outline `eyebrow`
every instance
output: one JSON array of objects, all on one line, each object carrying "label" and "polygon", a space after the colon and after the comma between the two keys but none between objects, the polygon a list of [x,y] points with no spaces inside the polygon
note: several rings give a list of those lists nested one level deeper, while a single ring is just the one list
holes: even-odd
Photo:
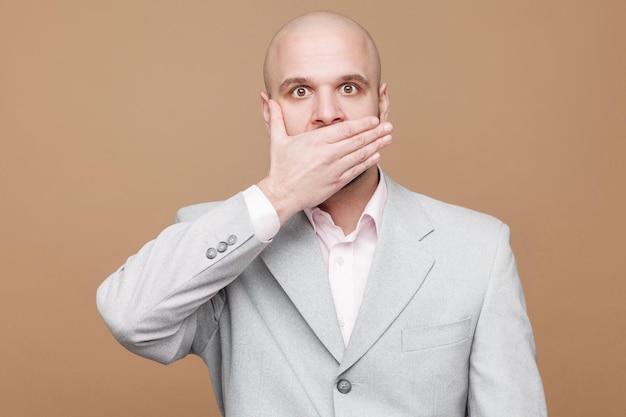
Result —
[{"label": "eyebrow", "polygon": [[297,84],[311,84],[312,80],[308,78],[300,77],[294,77],[292,78],[288,78],[286,79],[280,84],[279,89],[279,93],[283,93],[289,86]]},{"label": "eyebrow", "polygon": [[359,74],[348,74],[343,76],[338,79],[342,82],[346,82],[353,81],[363,84],[366,88],[370,86],[370,82],[363,76]]},{"label": "eyebrow", "polygon": [[[313,83],[312,79],[304,77],[292,77],[284,80],[280,85],[278,89],[279,93],[283,93],[289,86],[302,84],[309,85]],[[368,87],[370,86],[370,82],[363,75],[355,73],[356,74],[349,74],[343,75],[338,78],[338,81],[342,83],[349,82],[357,82],[362,84],[363,86]]]}]

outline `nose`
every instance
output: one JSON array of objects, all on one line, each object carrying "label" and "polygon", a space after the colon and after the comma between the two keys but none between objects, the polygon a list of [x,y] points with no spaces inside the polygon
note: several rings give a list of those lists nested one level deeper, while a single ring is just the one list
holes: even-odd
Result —
[{"label": "nose", "polygon": [[343,113],[339,99],[334,92],[327,92],[319,91],[315,101],[315,107],[312,120],[315,127],[320,127],[340,122],[345,120],[345,117]]}]

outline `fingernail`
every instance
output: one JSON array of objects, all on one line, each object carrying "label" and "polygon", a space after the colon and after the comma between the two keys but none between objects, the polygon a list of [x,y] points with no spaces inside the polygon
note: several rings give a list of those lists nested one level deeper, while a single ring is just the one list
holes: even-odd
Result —
[{"label": "fingernail", "polygon": [[391,132],[393,128],[392,124],[390,123],[385,123],[384,128],[383,126],[384,130],[384,131],[389,132]]},{"label": "fingernail", "polygon": [[385,135],[387,136],[383,137],[383,143],[388,144],[390,144],[392,141],[392,135]]}]

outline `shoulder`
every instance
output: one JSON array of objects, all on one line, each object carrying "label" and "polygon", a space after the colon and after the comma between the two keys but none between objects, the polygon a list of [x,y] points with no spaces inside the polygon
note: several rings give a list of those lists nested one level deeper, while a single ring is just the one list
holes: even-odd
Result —
[{"label": "shoulder", "polygon": [[204,203],[194,204],[180,208],[177,212],[176,217],[176,222],[191,222],[196,220],[204,214],[211,210],[211,209],[216,206],[221,202],[206,202]]},{"label": "shoulder", "polygon": [[503,223],[501,220],[489,214],[481,212],[465,207],[438,200],[434,198],[417,193],[415,193],[418,201],[431,220],[436,225],[447,225],[452,227],[485,228],[495,228],[499,229]]},{"label": "shoulder", "polygon": [[183,207],[178,210],[176,217],[176,222],[193,222],[199,219],[206,214],[211,213],[213,217],[224,218],[240,218],[248,213],[246,204],[242,193],[238,193],[225,200],[201,203]]},{"label": "shoulder", "polygon": [[409,218],[420,224],[423,229],[425,224],[438,235],[455,236],[471,235],[475,237],[482,235],[492,236],[499,234],[505,225],[501,220],[491,215],[468,208],[446,202],[412,191],[387,178],[387,182],[389,190],[389,203],[394,206],[394,213],[398,213],[402,217]]}]

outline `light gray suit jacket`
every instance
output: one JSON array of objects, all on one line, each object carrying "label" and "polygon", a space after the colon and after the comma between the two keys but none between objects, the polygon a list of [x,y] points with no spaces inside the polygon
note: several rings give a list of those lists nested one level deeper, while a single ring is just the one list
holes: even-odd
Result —
[{"label": "light gray suit jacket", "polygon": [[[362,305],[348,347],[344,346],[319,245],[308,220],[301,212],[288,221],[269,245],[256,239],[242,195],[224,201],[193,206],[179,210],[178,223],[164,230],[106,280],[98,290],[97,306],[115,337],[132,352],[166,364],[194,352],[207,363],[222,414],[229,417],[368,417],[441,416],[529,417],[546,415],[544,393],[535,360],[535,346],[513,254],[510,248],[508,227],[493,217],[434,200],[405,189],[387,178],[388,194],[376,250]],[[212,259],[206,256],[207,248],[218,248],[224,242],[215,254]]]}]

